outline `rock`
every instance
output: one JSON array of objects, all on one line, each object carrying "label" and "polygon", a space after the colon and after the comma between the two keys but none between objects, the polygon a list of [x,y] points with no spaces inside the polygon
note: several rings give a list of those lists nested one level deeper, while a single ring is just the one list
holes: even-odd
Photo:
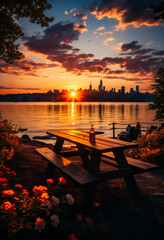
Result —
[{"label": "rock", "polygon": [[30,139],[29,135],[25,134],[23,135],[22,136],[22,140],[25,141],[30,141]]}]

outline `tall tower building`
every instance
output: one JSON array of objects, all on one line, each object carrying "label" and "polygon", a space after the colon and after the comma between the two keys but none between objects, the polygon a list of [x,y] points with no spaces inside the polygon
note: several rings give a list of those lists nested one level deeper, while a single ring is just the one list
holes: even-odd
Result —
[{"label": "tall tower building", "polygon": [[89,90],[92,91],[92,86],[90,81],[90,83]]},{"label": "tall tower building", "polygon": [[122,86],[121,89],[121,93],[125,94],[125,86]]},{"label": "tall tower building", "polygon": [[136,85],[136,92],[140,93],[139,92],[139,87],[140,86]]},{"label": "tall tower building", "polygon": [[99,88],[99,93],[101,93],[103,89],[103,84],[102,79],[101,77]]}]

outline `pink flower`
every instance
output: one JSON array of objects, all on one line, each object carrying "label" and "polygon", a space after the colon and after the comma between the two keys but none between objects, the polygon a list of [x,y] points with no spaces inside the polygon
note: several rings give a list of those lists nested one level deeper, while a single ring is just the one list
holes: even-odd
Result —
[{"label": "pink flower", "polygon": [[66,198],[69,204],[69,205],[73,205],[75,201],[75,199],[70,195],[72,194],[66,194]]},{"label": "pink flower", "polygon": [[59,204],[60,202],[59,198],[58,198],[54,196],[52,196],[52,204],[55,206]]},{"label": "pink flower", "polygon": [[55,227],[57,227],[59,223],[59,219],[58,215],[53,215],[50,217],[51,221],[51,225]]},{"label": "pink flower", "polygon": [[36,219],[36,220],[34,228],[36,230],[39,232],[43,231],[41,230],[44,229],[45,229],[45,224],[46,226],[44,219],[43,219],[39,217],[37,218]]},{"label": "pink flower", "polygon": [[50,201],[49,200],[45,200],[44,203],[45,206],[50,210],[52,207],[52,205]]}]

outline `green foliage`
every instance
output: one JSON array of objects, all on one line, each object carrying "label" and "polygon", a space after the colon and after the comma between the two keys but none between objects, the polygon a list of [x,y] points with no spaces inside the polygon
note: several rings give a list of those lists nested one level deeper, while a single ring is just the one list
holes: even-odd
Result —
[{"label": "green foliage", "polygon": [[162,67],[157,73],[157,75],[155,77],[155,82],[152,86],[152,88],[154,91],[154,101],[153,103],[149,105],[149,109],[154,110],[156,110],[155,120],[158,120],[163,121],[164,119],[164,70]]},{"label": "green foliage", "polygon": [[45,16],[44,11],[51,8],[51,6],[48,2],[48,0],[13,0],[1,0],[0,3],[0,58],[9,63],[13,63],[14,60],[19,59],[20,59],[21,55],[22,55],[18,49],[20,45],[15,43],[17,39],[23,35],[22,29],[16,20],[23,17],[28,18],[31,23],[35,23],[40,25],[43,27],[47,27],[49,23],[53,21],[54,19],[53,17],[49,17]]}]

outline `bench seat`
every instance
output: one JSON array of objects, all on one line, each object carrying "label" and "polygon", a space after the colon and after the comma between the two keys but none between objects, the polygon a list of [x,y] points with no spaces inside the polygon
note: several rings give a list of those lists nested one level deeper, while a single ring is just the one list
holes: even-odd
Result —
[{"label": "bench seat", "polygon": [[39,148],[35,149],[36,152],[40,154],[43,158],[50,162],[62,172],[64,173],[77,183],[81,185],[82,186],[89,184],[98,182],[100,180],[97,177],[89,173],[89,172],[73,163],[67,159],[60,155],[56,153],[50,149],[46,147],[42,148]]},{"label": "bench seat", "polygon": [[[135,167],[133,168],[138,171],[135,172],[139,172],[138,173],[151,171],[159,169],[159,165],[158,167],[157,165],[146,162],[136,159],[130,157],[126,157],[128,163],[131,167]],[[114,154],[111,152],[107,152],[109,153],[104,153],[102,156],[108,159],[115,160]]]}]

